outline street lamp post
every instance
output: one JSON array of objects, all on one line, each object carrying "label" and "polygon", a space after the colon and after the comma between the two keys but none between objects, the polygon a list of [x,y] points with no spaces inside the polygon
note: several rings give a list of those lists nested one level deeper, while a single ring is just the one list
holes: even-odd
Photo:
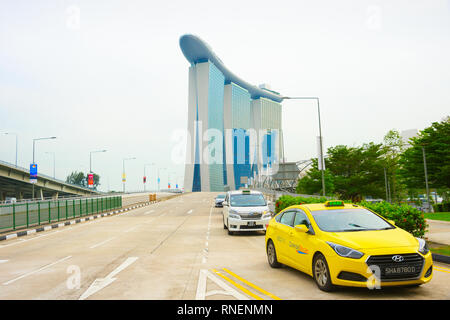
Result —
[{"label": "street lamp post", "polygon": [[4,134],[7,135],[15,135],[16,140],[15,153],[15,165],[17,168],[18,164],[18,134],[16,133],[8,132]]},{"label": "street lamp post", "polygon": [[427,206],[428,212],[431,212],[430,199],[429,189],[428,182],[427,167],[426,160],[425,149],[422,145],[423,160],[424,166],[425,181],[426,185],[427,201]]},{"label": "street lamp post", "polygon": [[[35,162],[35,142],[41,140],[45,140],[56,139],[56,137],[47,137],[43,138],[37,138],[33,139],[33,165]],[[35,188],[33,183],[32,188],[32,199],[34,199],[34,194]]]},{"label": "street lamp post", "polygon": [[325,169],[324,163],[323,148],[322,141],[321,120],[320,107],[319,98],[317,97],[284,97],[281,99],[286,100],[315,100],[317,103],[318,117],[319,131],[320,155],[319,159],[322,170],[321,169],[322,182],[322,186],[323,196],[325,196],[326,192],[325,188],[324,167]]},{"label": "street lamp post", "polygon": [[108,151],[106,150],[98,150],[96,151],[91,151],[90,154],[90,168],[89,172],[92,173],[92,154],[95,153],[100,153]]},{"label": "street lamp post", "polygon": [[[155,163],[151,163],[149,164],[145,164],[144,167],[144,177],[146,177],[146,167],[149,166],[155,165]],[[144,193],[146,190],[146,182],[147,181],[143,182],[144,186]]]},{"label": "street lamp post", "polygon": [[124,158],[123,161],[123,193],[125,193],[125,185],[126,181],[125,168],[125,161],[128,160],[133,160],[137,158],[134,157],[132,158]]}]

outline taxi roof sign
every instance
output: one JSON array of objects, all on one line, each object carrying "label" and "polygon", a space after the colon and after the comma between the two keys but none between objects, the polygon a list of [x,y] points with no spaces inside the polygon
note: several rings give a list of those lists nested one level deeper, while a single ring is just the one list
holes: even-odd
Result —
[{"label": "taxi roof sign", "polygon": [[250,193],[250,190],[248,189],[243,189],[242,191],[243,195],[245,192],[245,194]]},{"label": "taxi roof sign", "polygon": [[334,200],[330,201],[326,201],[325,206],[328,207],[335,207],[344,206],[344,201],[340,200]]}]

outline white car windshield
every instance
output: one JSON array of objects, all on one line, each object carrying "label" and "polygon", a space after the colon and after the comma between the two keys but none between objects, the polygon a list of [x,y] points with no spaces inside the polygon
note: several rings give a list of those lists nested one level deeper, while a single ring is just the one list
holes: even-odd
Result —
[{"label": "white car windshield", "polygon": [[230,196],[230,206],[235,207],[251,207],[262,206],[266,206],[266,203],[264,198],[262,194],[236,194]]}]

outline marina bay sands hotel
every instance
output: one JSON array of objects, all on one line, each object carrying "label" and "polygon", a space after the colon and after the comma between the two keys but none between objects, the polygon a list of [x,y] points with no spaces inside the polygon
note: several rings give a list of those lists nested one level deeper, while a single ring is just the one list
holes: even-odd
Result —
[{"label": "marina bay sands hotel", "polygon": [[273,168],[283,156],[282,113],[282,96],[265,85],[255,86],[248,83],[231,72],[204,41],[193,35],[183,35],[180,39],[180,46],[184,55],[190,64],[189,72],[188,119],[188,137],[186,155],[184,186],[185,191],[222,191],[238,189],[256,178],[258,174]]}]

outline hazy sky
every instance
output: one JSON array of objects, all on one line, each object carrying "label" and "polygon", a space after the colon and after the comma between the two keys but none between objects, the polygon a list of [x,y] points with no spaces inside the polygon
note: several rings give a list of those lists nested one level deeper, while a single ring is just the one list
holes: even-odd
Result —
[{"label": "hazy sky", "polygon": [[[73,170],[89,171],[89,151],[108,148],[108,153],[94,154],[93,169],[101,175],[102,189],[121,190],[122,159],[130,156],[138,159],[127,162],[127,190],[141,190],[144,164],[153,163],[169,169],[161,172],[161,186],[166,186],[168,172],[181,183],[185,166],[171,163],[171,151],[175,143],[171,138],[174,130],[187,128],[188,64],[179,47],[179,37],[186,33],[195,34],[207,42],[230,70],[252,84],[268,83],[285,96],[320,96],[325,148],[339,144],[356,145],[371,141],[380,142],[388,130],[422,129],[448,115],[450,110],[450,0],[322,1],[233,1],[138,1],[112,0],[102,1],[84,0],[58,1],[0,0],[0,132],[16,132],[19,136],[19,165],[27,167],[32,159],[32,138],[57,135],[57,140],[37,142],[36,157],[40,172],[52,175],[52,156],[44,152],[56,152],[56,178],[64,179]],[[283,103],[283,123],[286,155],[288,162],[316,157],[317,113],[313,102],[288,101]],[[13,136],[0,134],[0,160],[15,163],[15,141]],[[148,180],[156,187],[156,168],[148,167]]]}]

